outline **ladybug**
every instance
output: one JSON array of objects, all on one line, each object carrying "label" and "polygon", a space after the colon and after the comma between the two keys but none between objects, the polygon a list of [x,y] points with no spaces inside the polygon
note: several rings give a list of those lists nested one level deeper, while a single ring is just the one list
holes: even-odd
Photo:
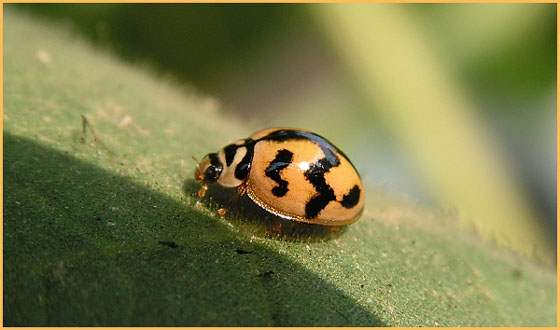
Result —
[{"label": "ladybug", "polygon": [[237,193],[224,208],[217,210],[221,217],[238,197],[246,194],[258,205],[267,211],[280,217],[296,221],[327,226],[338,226],[350,224],[359,219],[364,207],[363,186],[358,172],[346,155],[329,141],[317,134],[303,129],[287,128],[269,128],[257,132],[248,138],[239,140],[226,146],[217,152],[208,154],[198,163],[194,175],[195,181],[201,185],[198,195],[202,199],[208,189],[208,184],[216,182],[225,188],[238,188]]}]

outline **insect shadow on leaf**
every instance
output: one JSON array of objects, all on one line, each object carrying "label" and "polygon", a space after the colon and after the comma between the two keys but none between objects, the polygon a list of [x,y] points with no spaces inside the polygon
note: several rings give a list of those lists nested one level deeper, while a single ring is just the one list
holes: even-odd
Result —
[{"label": "insect shadow on leaf", "polygon": [[[281,218],[266,211],[254,203],[247,195],[240,197],[235,204],[231,206],[225,219],[232,224],[251,232],[251,234],[260,237],[273,237],[280,240],[307,242],[319,242],[334,239],[340,236],[347,230],[347,226],[331,227],[304,223]],[[209,208],[214,213],[231,199],[232,194],[236,194],[237,190],[224,188],[218,185],[211,185],[208,189],[208,193],[204,198],[200,199],[197,193],[200,187],[194,180],[189,178],[183,182],[183,193],[193,201],[200,201],[204,207]]]}]

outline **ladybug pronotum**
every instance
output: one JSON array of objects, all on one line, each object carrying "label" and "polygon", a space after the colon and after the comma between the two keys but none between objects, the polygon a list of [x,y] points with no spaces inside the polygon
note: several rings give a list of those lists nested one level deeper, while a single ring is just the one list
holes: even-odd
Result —
[{"label": "ladybug pronotum", "polygon": [[338,226],[350,224],[358,220],[363,211],[364,200],[360,176],[353,165],[344,153],[325,138],[306,130],[289,128],[272,128],[259,131],[247,139],[242,139],[228,145],[217,152],[206,155],[197,166],[194,175],[197,183],[202,184],[197,196],[203,198],[208,188],[208,184],[216,182],[227,188],[238,188],[238,192],[230,201],[226,207],[218,210],[218,214],[223,216],[230,205],[240,196],[246,193],[254,202],[267,211],[280,217],[301,222],[330,226]]}]

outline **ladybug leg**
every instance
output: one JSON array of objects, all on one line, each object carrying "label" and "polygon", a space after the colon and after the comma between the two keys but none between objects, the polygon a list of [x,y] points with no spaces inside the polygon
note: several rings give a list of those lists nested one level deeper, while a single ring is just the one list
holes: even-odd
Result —
[{"label": "ladybug leg", "polygon": [[275,218],[273,219],[272,228],[272,233],[277,234],[277,235],[281,233],[282,223],[279,219]]},{"label": "ladybug leg", "polygon": [[340,227],[334,226],[328,226],[327,229],[328,230],[333,233],[336,233],[340,232],[341,228],[340,230]]},{"label": "ladybug leg", "polygon": [[223,217],[226,213],[229,208],[235,203],[239,196],[245,195],[246,191],[246,186],[247,185],[243,184],[238,187],[238,191],[237,192],[229,201],[225,207],[218,209],[217,214],[221,217]]},{"label": "ladybug leg", "polygon": [[208,185],[204,184],[203,184],[200,189],[199,188],[197,195],[198,193],[199,198],[203,198],[208,190]]}]

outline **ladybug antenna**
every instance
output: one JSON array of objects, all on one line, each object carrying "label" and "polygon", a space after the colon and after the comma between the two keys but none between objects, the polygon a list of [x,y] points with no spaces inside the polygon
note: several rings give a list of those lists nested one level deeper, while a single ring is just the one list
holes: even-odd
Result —
[{"label": "ladybug antenna", "polygon": [[200,163],[198,159],[193,154],[192,158],[196,163],[197,168],[200,169],[200,165],[199,165]]}]

